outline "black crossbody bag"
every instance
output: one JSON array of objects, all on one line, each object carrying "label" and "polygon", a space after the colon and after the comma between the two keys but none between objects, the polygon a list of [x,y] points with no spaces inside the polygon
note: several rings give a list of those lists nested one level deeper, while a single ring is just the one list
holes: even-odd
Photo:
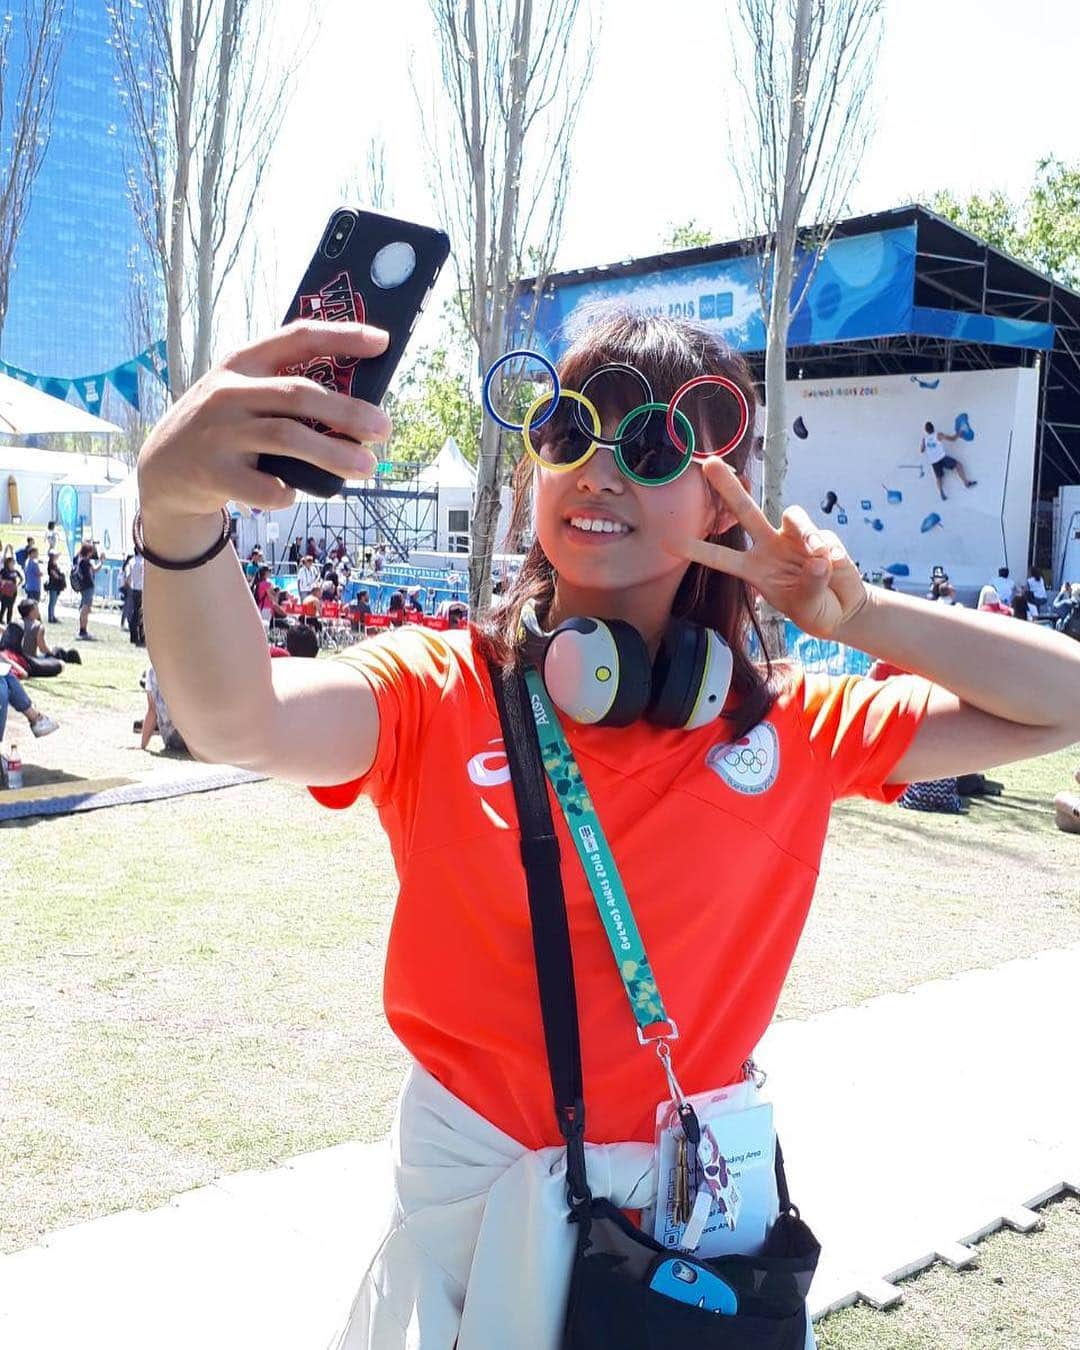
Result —
[{"label": "black crossbody bag", "polygon": [[[489,666],[504,739],[519,821],[545,1042],[557,1121],[567,1147],[567,1219],[577,1225],[577,1239],[563,1342],[564,1350],[664,1350],[676,1344],[702,1350],[803,1350],[807,1340],[807,1297],[821,1247],[790,1199],[779,1140],[776,1144],[775,1167],[780,1212],[759,1255],[700,1258],[667,1249],[639,1229],[606,1199],[592,1197],[585,1172],[585,1118],[577,1003],[559,851],[528,691],[520,674]],[[720,1277],[738,1297],[738,1312],[728,1316],[678,1301],[649,1287],[655,1268],[672,1257]]]}]

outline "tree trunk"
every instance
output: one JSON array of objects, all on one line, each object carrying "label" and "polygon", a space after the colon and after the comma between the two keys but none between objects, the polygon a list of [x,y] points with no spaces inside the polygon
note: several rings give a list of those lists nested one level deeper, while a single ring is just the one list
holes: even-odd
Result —
[{"label": "tree trunk", "polygon": [[165,271],[166,335],[170,390],[174,401],[185,392],[189,382],[183,342],[186,218],[190,180],[191,148],[191,120],[197,57],[191,0],[181,0],[180,13],[179,61],[175,110],[176,162],[172,185],[170,207],[170,234],[167,266]]},{"label": "tree trunk", "polygon": [[[766,427],[763,451],[763,512],[774,527],[780,527],[784,505],[784,490],[787,468],[787,417],[786,394],[787,344],[791,313],[790,307],[800,212],[803,204],[802,179],[804,152],[805,104],[808,79],[808,49],[812,0],[798,0],[793,37],[789,126],[785,152],[783,187],[771,258],[772,282],[766,341],[765,370]],[[781,656],[787,651],[783,616],[769,606],[763,614],[766,643],[770,656]]]},{"label": "tree trunk", "polygon": [[199,186],[198,215],[199,225],[196,249],[196,281],[193,356],[190,377],[194,383],[210,368],[214,325],[214,291],[216,251],[214,232],[219,223],[215,208],[224,155],[224,143],[234,56],[239,43],[237,0],[224,0],[218,37],[217,70],[210,135],[204,157]]},{"label": "tree trunk", "polygon": [[[480,350],[480,377],[503,351],[510,286],[510,269],[517,224],[524,128],[525,101],[532,21],[532,0],[516,0],[510,68],[510,86],[506,162],[503,179],[497,247],[490,279],[489,310]],[[489,418],[483,418],[470,537],[470,604],[474,614],[482,613],[491,599],[491,565],[500,510],[502,474],[501,429]],[[493,392],[499,399],[502,379]]]}]

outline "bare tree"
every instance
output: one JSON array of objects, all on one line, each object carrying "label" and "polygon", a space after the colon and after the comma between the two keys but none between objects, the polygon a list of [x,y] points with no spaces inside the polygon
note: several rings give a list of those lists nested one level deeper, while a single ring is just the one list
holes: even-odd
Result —
[{"label": "bare tree", "polygon": [[29,208],[33,186],[47,150],[51,134],[57,84],[56,77],[65,39],[66,0],[23,0],[21,29],[17,40],[20,57],[20,74],[14,89],[10,80],[12,39],[15,33],[14,17],[9,11],[0,18],[0,133],[4,137],[0,149],[0,332],[4,325],[8,306],[10,277],[18,239]]},{"label": "bare tree", "polygon": [[164,287],[167,353],[172,395],[178,397],[210,367],[218,303],[240,254],[272,151],[300,54],[282,69],[269,60],[265,14],[257,0],[144,0],[138,8],[119,1],[110,8],[112,40],[137,156],[127,174],[133,210]]},{"label": "bare tree", "polygon": [[[526,270],[534,276],[533,316],[560,240],[575,123],[592,73],[594,35],[576,32],[582,0],[429,0],[439,49],[442,81],[437,110],[421,108],[433,160],[432,186],[454,240],[460,305],[477,354],[477,371],[482,374],[505,349],[508,313],[516,282]],[[475,611],[487,606],[503,475],[503,445],[498,427],[485,417],[481,432],[471,530],[470,599]]]},{"label": "bare tree", "polygon": [[[880,37],[883,0],[738,0],[738,19],[744,34],[731,45],[737,51],[749,41],[751,63],[737,62],[736,71],[746,102],[745,126],[733,131],[733,152],[749,233],[763,236],[762,303],[767,325],[765,368],[766,425],[763,458],[763,509],[774,526],[780,523],[787,466],[786,351],[791,319],[805,300],[815,270],[858,173],[870,129],[867,104]],[[800,226],[811,222],[815,228],[802,236],[805,266],[799,267]]]}]

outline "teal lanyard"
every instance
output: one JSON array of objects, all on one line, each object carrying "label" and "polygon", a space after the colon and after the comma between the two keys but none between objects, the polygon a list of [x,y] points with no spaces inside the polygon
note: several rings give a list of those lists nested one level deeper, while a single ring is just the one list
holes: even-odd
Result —
[{"label": "teal lanyard", "polygon": [[573,754],[537,671],[527,666],[524,675],[537,728],[543,766],[554,789],[598,909],[635,1020],[642,1043],[676,1038],[679,1032],[665,1010],[623,883]]}]

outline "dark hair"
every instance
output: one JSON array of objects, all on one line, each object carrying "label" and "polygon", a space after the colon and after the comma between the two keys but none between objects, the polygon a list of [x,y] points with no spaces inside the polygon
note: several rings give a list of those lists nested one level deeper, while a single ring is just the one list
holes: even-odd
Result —
[{"label": "dark hair", "polygon": [[388,612],[402,611],[405,606],[405,597],[402,591],[398,590],[391,593],[388,602]]},{"label": "dark hair", "polygon": [[[684,382],[700,374],[722,374],[736,383],[745,394],[751,413],[747,430],[727,458],[728,465],[744,474],[753,442],[755,391],[747,363],[714,335],[690,322],[618,310],[595,321],[578,337],[558,365],[562,386],[578,391],[591,372],[609,361],[630,364],[648,379],[656,401],[667,402]],[[729,735],[739,736],[766,716],[775,698],[772,669],[754,612],[754,595],[744,581],[697,564],[689,564],[672,603],[672,615],[715,630],[728,642],[734,658],[733,687],[737,702],[727,718]],[[518,661],[516,637],[522,606],[532,599],[542,617],[555,593],[556,575],[538,540],[534,540],[518,575],[508,589],[504,601],[473,628],[480,656],[507,667]],[[699,445],[724,443],[736,429],[731,398],[725,397],[689,403],[686,408]],[[513,474],[514,500],[510,538],[520,538],[528,527],[534,460],[523,455]],[[602,416],[620,416],[641,401],[641,390],[631,377],[611,376],[602,397],[594,399]],[[746,546],[744,531],[737,523],[722,535],[709,534],[709,541],[742,551]],[[750,659],[750,631],[757,635],[763,666]]]},{"label": "dark hair", "polygon": [[291,657],[300,657],[313,658],[318,655],[319,646],[317,633],[313,628],[307,625],[290,626],[286,633],[285,644]]},{"label": "dark hair", "polygon": [[271,570],[269,565],[263,564],[258,567],[255,578],[256,584],[269,576]]},{"label": "dark hair", "polygon": [[26,618],[34,607],[37,605],[37,601],[30,598],[24,598],[17,606],[20,617]]},{"label": "dark hair", "polygon": [[1011,573],[1007,566],[998,569],[998,576],[1003,579],[1007,579]]},{"label": "dark hair", "polygon": [[934,432],[934,425],[931,421],[926,421],[924,430],[927,432],[932,433]]},{"label": "dark hair", "polygon": [[54,530],[56,526],[56,520],[49,520],[47,528],[50,530]]}]

